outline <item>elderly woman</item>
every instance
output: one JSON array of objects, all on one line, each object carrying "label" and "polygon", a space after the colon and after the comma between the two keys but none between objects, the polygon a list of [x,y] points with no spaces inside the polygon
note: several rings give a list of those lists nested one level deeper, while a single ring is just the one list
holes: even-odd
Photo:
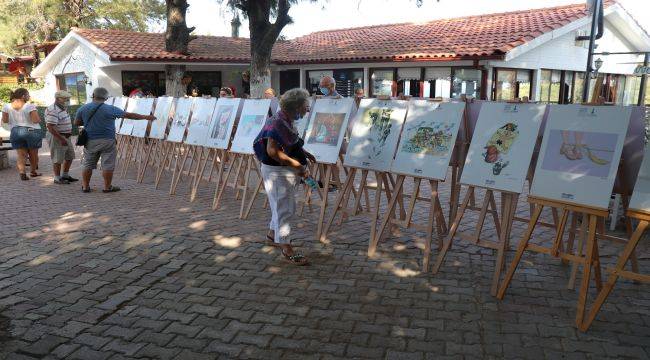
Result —
[{"label": "elderly woman", "polygon": [[309,111],[309,94],[306,90],[296,88],[286,92],[280,100],[280,110],[273,116],[269,118],[254,142],[254,148],[257,159],[262,163],[261,168],[264,185],[269,201],[272,216],[267,235],[267,241],[281,249],[284,257],[290,262],[297,265],[305,265],[309,262],[304,256],[295,252],[291,245],[290,237],[291,229],[290,220],[295,211],[295,190],[301,179],[309,176],[307,165],[308,160],[314,162],[315,157],[303,149],[303,142],[293,125],[294,120],[301,118]]}]

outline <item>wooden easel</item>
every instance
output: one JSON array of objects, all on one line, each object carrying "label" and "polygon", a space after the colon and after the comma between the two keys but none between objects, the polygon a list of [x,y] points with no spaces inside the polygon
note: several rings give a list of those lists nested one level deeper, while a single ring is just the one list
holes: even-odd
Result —
[{"label": "wooden easel", "polygon": [[631,236],[624,249],[621,253],[614,267],[609,267],[605,270],[608,274],[607,281],[598,294],[594,303],[585,320],[581,323],[577,325],[581,331],[587,331],[593,322],[596,316],[612,290],[619,277],[640,282],[650,283],[650,275],[641,274],[636,270],[629,271],[624,269],[626,264],[630,259],[642,236],[650,224],[650,213],[644,211],[631,209],[626,212],[627,217],[631,219],[637,219],[639,223]]},{"label": "wooden easel", "polygon": [[128,171],[131,165],[136,166],[141,160],[141,156],[144,151],[146,140],[147,139],[143,138],[132,136],[128,136],[128,140],[126,146],[125,152],[124,163],[122,167],[121,177],[124,178],[128,175]]},{"label": "wooden easel", "polygon": [[144,149],[143,148],[144,153],[140,168],[138,172],[137,182],[142,183],[146,173],[146,171],[150,163],[153,163],[154,167],[158,168],[160,166],[164,152],[165,147],[165,143],[162,139],[152,138],[148,138],[148,143]]},{"label": "wooden easel", "polygon": [[162,155],[161,153],[159,165],[157,170],[155,182],[155,188],[158,189],[162,176],[165,171],[172,173],[172,179],[174,176],[174,166],[171,165],[175,162],[178,162],[182,154],[182,150],[183,144],[179,142],[168,141],[164,141],[161,145]]},{"label": "wooden easel", "polygon": [[[485,188],[485,193],[482,206],[479,215],[474,232],[471,236],[464,236],[460,233],[459,237],[472,243],[477,246],[492,249],[497,251],[497,256],[491,289],[491,293],[493,296],[497,294],[498,286],[502,269],[503,269],[505,260],[505,254],[509,247],[510,232],[514,215],[516,211],[517,203],[519,194],[501,191],[501,221],[499,218],[494,197],[495,190]],[[471,199],[475,194],[477,187],[469,185],[466,194],[458,212],[450,227],[449,233],[439,254],[435,265],[432,272],[436,274],[439,270],[446,257],[447,254],[450,249],[457,231],[466,211],[470,208],[469,204]],[[497,241],[481,239],[481,233],[485,223],[485,219],[488,212],[492,214],[494,221],[497,238]]]},{"label": "wooden easel", "polygon": [[[549,255],[558,258],[583,265],[583,271],[577,305],[576,326],[581,327],[583,323],[587,298],[593,267],[597,287],[600,291],[602,285],[597,242],[596,231],[598,217],[603,217],[608,214],[608,210],[542,198],[529,195],[528,201],[534,205],[534,210],[527,229],[520,240],[515,255],[497,295],[499,299],[503,298],[524,252],[528,250]],[[586,256],[572,254],[563,250],[562,243],[565,225],[570,211],[585,214],[587,222]],[[528,244],[542,211],[545,206],[557,208],[561,213],[557,231],[551,247],[545,247],[534,244]]]},{"label": "wooden easel", "polygon": [[[414,184],[413,192],[404,196],[404,183],[407,175],[398,175],[388,206],[388,210],[383,217],[379,230],[376,236],[372,237],[374,231],[371,231],[371,237],[368,250],[368,256],[374,256],[378,243],[386,232],[388,225],[399,226],[406,228],[412,228],[426,233],[425,246],[422,265],[424,273],[428,270],[434,226],[436,228],[439,241],[438,248],[440,248],[442,237],[447,231],[447,227],[440,202],[438,189],[439,181],[437,180],[408,176],[413,178]],[[428,220],[426,225],[416,224],[412,220],[415,207],[418,200],[428,202],[429,206]],[[399,219],[395,216],[398,201],[404,197],[411,198],[406,213],[402,213]],[[421,185],[423,180],[428,181],[431,189],[431,193],[429,198],[425,198],[420,196]]]},{"label": "wooden easel", "polygon": [[[203,180],[211,181],[213,172],[215,168],[219,164],[221,151],[217,149],[206,147],[201,147],[197,155],[198,156],[197,163],[194,174],[192,178],[190,197],[191,202],[195,201],[199,186]],[[206,167],[209,162],[211,165],[208,174],[208,179],[204,177]]]},{"label": "wooden easel", "polygon": [[[464,95],[465,108],[461,126],[462,126],[464,138],[456,141],[455,150],[455,157],[452,161],[451,166],[451,186],[449,204],[449,220],[454,219],[459,206],[461,188],[460,181],[465,161],[470,144],[469,140],[471,137],[469,119],[469,105],[472,99],[467,99]],[[472,198],[472,205],[474,202]]]},{"label": "wooden easel", "polygon": [[[228,166],[226,173],[218,186],[216,186],[215,193],[212,206],[213,210],[219,210],[220,205],[223,194],[227,188],[231,188],[235,193],[235,200],[241,200],[241,193],[244,187],[244,174],[246,165],[249,157],[253,155],[232,152],[228,152],[228,163],[222,162],[223,166]],[[221,173],[224,169],[223,167],[220,169]],[[232,178],[232,182],[228,181]]]},{"label": "wooden easel", "polygon": [[[182,155],[182,160],[176,162],[176,166],[174,168],[169,194],[174,196],[176,193],[177,187],[179,183],[182,176],[187,175],[191,178],[193,177],[192,170],[194,163],[197,159],[200,150],[202,151],[203,146],[199,145],[183,144],[182,149],[183,157]],[[190,160],[189,167],[186,168],[186,164],[189,157]]]},{"label": "wooden easel", "polygon": [[[392,193],[391,189],[395,187],[395,181],[387,172],[356,168],[357,167],[348,167],[349,172],[346,181],[336,199],[334,205],[334,211],[325,225],[318,224],[318,228],[322,230],[319,233],[319,241],[326,242],[329,231],[337,215],[340,213],[341,217],[338,223],[339,225],[348,217],[361,214],[370,217],[371,221],[371,226],[370,239],[374,239],[376,230],[376,224],[379,217],[379,209],[381,202],[382,191],[389,203],[394,195],[399,195]],[[368,175],[370,171],[373,171],[377,182],[376,186],[368,184]],[[370,208],[370,200],[368,194],[368,190],[374,190],[374,206]],[[353,206],[349,209],[348,204],[353,191],[357,193]],[[355,183],[356,175],[361,169],[361,177],[359,187],[355,189]],[[400,216],[405,216],[403,203],[401,199],[397,200],[400,205]],[[366,206],[364,211],[361,202],[362,198],[365,198]]]}]

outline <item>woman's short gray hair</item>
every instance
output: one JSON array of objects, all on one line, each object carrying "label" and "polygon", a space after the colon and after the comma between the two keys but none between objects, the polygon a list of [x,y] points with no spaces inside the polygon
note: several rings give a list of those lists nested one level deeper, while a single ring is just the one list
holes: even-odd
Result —
[{"label": "woman's short gray hair", "polygon": [[299,110],[303,106],[310,96],[307,90],[300,88],[295,88],[287,91],[283,94],[280,100],[280,105],[282,110],[286,112],[295,112]]}]

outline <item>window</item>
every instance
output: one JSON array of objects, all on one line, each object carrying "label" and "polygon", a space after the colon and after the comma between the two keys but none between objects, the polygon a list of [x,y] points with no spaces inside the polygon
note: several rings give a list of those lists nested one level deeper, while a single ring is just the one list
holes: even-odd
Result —
[{"label": "window", "polygon": [[312,95],[316,94],[321,95],[319,88],[319,84],[322,77],[326,76],[330,76],[334,78],[336,82],[336,90],[342,97],[352,97],[356,89],[363,88],[363,69],[337,69],[333,70],[326,70],[308,71],[307,76],[309,80],[308,89]]},{"label": "window", "polygon": [[561,82],[562,72],[559,70],[541,70],[540,98],[540,102],[551,103],[560,103]]},{"label": "window", "polygon": [[73,73],[71,74],[64,74],[56,76],[59,89],[69,92],[72,96],[70,100],[70,105],[74,105],[85,104],[87,97],[86,86],[83,73]]},{"label": "window", "polygon": [[397,95],[412,96],[419,97],[420,95],[421,84],[420,81],[422,76],[421,72],[421,68],[398,68],[397,71],[398,76],[397,91]]},{"label": "window", "polygon": [[219,97],[219,91],[222,85],[221,76],[221,72],[217,71],[188,71],[185,76],[189,76],[191,80],[187,88],[187,95],[194,96],[204,96],[208,95],[214,97]]},{"label": "window", "polygon": [[145,94],[150,94],[154,96],[161,96],[165,94],[165,76],[164,72],[144,71],[122,71],[122,90],[124,96],[128,96],[135,90],[139,88]]},{"label": "window", "polygon": [[532,70],[499,69],[495,69],[495,75],[493,93],[493,98],[498,101],[507,101],[526,97],[531,98],[531,86]]},{"label": "window", "polygon": [[423,97],[428,98],[451,98],[451,67],[434,67],[425,69],[425,79],[423,93]]},{"label": "window", "polygon": [[480,94],[482,73],[481,70],[474,69],[452,68],[452,98],[460,98],[463,94],[469,97],[480,98]]},{"label": "window", "polygon": [[371,76],[370,96],[393,96],[393,83],[395,79],[394,74],[394,69],[381,69],[372,70]]}]

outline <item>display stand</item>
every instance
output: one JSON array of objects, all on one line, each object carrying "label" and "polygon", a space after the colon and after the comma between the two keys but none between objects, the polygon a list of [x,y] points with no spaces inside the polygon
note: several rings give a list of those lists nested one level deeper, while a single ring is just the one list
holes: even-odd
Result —
[{"label": "display stand", "polygon": [[[192,177],[192,170],[194,163],[196,160],[199,152],[204,146],[198,145],[183,144],[182,149],[183,157],[182,155],[182,160],[176,162],[176,166],[174,167],[174,171],[172,177],[172,182],[170,188],[169,195],[175,195],[177,190],[178,185],[182,176],[185,175]],[[189,167],[186,168],[186,164],[189,157],[190,160]]]},{"label": "display stand", "polygon": [[[248,157],[253,155],[238,153],[228,152],[228,168],[224,177],[221,181],[221,183],[216,186],[215,194],[212,206],[213,210],[219,210],[220,205],[223,194],[227,188],[231,188],[235,193],[235,200],[241,200],[241,192],[244,186],[244,175],[245,169],[248,159]],[[219,172],[223,172],[226,161],[222,161]],[[232,182],[228,181],[232,178]]]},{"label": "display stand", "polygon": [[[428,269],[434,225],[436,229],[439,241],[438,248],[440,248],[442,237],[447,231],[447,227],[439,198],[438,186],[439,180],[427,179],[403,175],[398,175],[396,182],[392,191],[393,196],[389,198],[388,210],[385,214],[382,220],[377,234],[373,237],[374,229],[371,233],[371,238],[368,250],[368,256],[374,256],[378,243],[384,235],[389,225],[398,226],[405,228],[412,228],[426,233],[425,245],[422,266],[425,273]],[[428,220],[426,225],[421,224],[417,224],[412,221],[415,207],[418,200],[428,202],[429,206]],[[395,216],[398,200],[404,199],[402,197],[411,198],[406,213],[401,213],[399,219]],[[429,198],[420,197],[420,192],[423,180],[428,181],[431,189],[431,194]],[[414,183],[413,192],[404,196],[404,182],[407,177],[413,178]],[[378,202],[375,207],[378,208]]]},{"label": "display stand", "polygon": [[[326,242],[328,233],[338,214],[341,214],[339,225],[348,217],[361,214],[370,217],[371,221],[371,226],[370,239],[374,239],[375,235],[377,221],[379,218],[379,209],[381,202],[381,196],[383,191],[388,202],[390,203],[394,193],[391,188],[394,188],[395,184],[394,179],[386,172],[370,170],[353,167],[348,167],[349,172],[345,183],[335,200],[333,213],[325,224],[319,223],[318,228],[322,230],[318,232],[319,241]],[[370,171],[373,171],[377,182],[376,186],[368,185],[368,175]],[[374,206],[370,207],[370,200],[368,194],[368,190],[374,190]],[[352,207],[347,207],[353,191],[357,194],[356,198]],[[355,189],[355,183],[356,176],[360,169],[361,177],[359,187]],[[401,199],[397,200],[400,205],[400,216],[405,216],[403,203]],[[362,206],[361,199],[365,193],[366,206],[365,211]],[[319,220],[324,220],[324,215]]]},{"label": "display stand", "polygon": [[180,148],[182,145],[181,143],[168,141],[163,141],[161,145],[161,152],[160,159],[158,167],[156,174],[155,183],[155,188],[158,190],[162,175],[165,171],[172,172],[172,162],[180,156]]},{"label": "display stand", "polygon": [[164,147],[165,142],[161,139],[152,138],[148,138],[148,143],[144,149],[144,158],[141,163],[141,166],[138,172],[137,182],[142,183],[144,178],[146,174],[147,169],[150,163],[153,163],[154,167],[158,168],[162,162],[162,158],[164,153],[165,145]]},{"label": "display stand", "polygon": [[[213,172],[216,166],[218,166],[221,158],[221,151],[217,149],[205,147],[202,147],[198,153],[198,159],[194,174],[192,179],[190,195],[190,202],[194,202],[199,188],[202,181],[206,179],[208,183],[211,182]],[[211,164],[207,180],[204,175],[206,167],[209,162]]]},{"label": "display stand", "polygon": [[[471,103],[471,99],[467,99],[463,94],[463,100],[465,104],[465,110],[463,114],[462,126],[464,138],[456,141],[456,155],[451,164],[451,184],[449,204],[449,220],[454,219],[459,206],[461,187],[460,182],[463,167],[470,144],[469,104]],[[473,195],[472,196],[472,204],[474,204]]]},{"label": "display stand", "polygon": [[602,306],[611,292],[619,277],[625,279],[646,283],[650,283],[650,275],[641,274],[635,269],[631,271],[625,270],[626,263],[630,260],[637,246],[645,231],[650,223],[650,213],[639,210],[631,209],[626,212],[627,217],[631,219],[637,219],[639,223],[631,236],[624,249],[621,253],[614,267],[609,267],[605,270],[608,274],[607,281],[598,294],[594,303],[585,320],[577,325],[581,331],[587,331],[591,325]]},{"label": "display stand", "polygon": [[[533,196],[528,196],[529,202],[534,205],[534,210],[527,229],[520,240],[515,255],[497,295],[502,300],[525,250],[551,255],[551,256],[583,265],[583,271],[577,304],[576,325],[580,328],[583,323],[587,298],[593,267],[597,288],[602,288],[596,231],[598,217],[608,216],[608,209],[594,208],[555,200],[551,200]],[[576,255],[566,252],[562,248],[562,240],[567,219],[570,210],[584,215],[586,219],[584,223],[587,227],[586,250],[586,255]],[[561,213],[555,237],[551,248],[529,243],[544,206],[557,208]]]},{"label": "display stand", "polygon": [[[472,243],[477,246],[492,249],[497,251],[497,256],[491,288],[491,294],[496,295],[501,274],[505,261],[505,254],[509,247],[510,234],[514,215],[516,210],[519,194],[505,191],[500,191],[501,195],[501,219],[499,220],[497,209],[494,197],[495,190],[485,188],[485,193],[482,206],[479,215],[474,232],[471,236],[467,237],[460,233],[459,237]],[[436,274],[439,270],[446,257],[446,256],[452,245],[457,231],[466,211],[469,207],[470,200],[475,194],[477,187],[469,185],[466,194],[458,212],[450,227],[449,233],[439,254],[435,265],[432,272]],[[481,239],[481,233],[485,223],[485,219],[488,212],[492,213],[497,237],[497,241]]]},{"label": "display stand", "polygon": [[124,163],[121,170],[121,177],[124,178],[128,175],[128,171],[131,165],[137,165],[141,154],[145,145],[145,138],[143,138],[127,135],[127,140],[125,150],[124,159]]}]

